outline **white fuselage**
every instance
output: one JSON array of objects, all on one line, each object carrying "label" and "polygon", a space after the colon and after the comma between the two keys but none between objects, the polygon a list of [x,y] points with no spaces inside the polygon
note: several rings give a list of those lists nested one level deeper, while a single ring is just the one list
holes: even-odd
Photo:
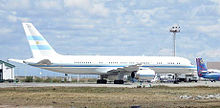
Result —
[{"label": "white fuselage", "polygon": [[[100,75],[101,74],[105,74],[109,71],[115,69],[124,67],[132,65],[141,64],[141,68],[147,68],[153,70],[157,73],[193,73],[195,70],[195,66],[191,64],[191,62],[190,61],[186,59],[181,57],[161,56],[162,57],[156,56],[71,56],[57,55],[56,57],[52,57],[36,59],[30,59],[25,61],[29,64],[29,65],[52,71],[70,74],[96,74]],[[50,60],[52,64],[48,65],[42,65],[36,64],[36,61],[38,61],[41,59],[48,59]]]},{"label": "white fuselage", "polygon": [[112,77],[116,77],[116,84],[120,83],[121,85],[121,81],[124,76],[130,74],[133,78],[135,74],[150,75],[155,75],[155,73],[178,73],[176,74],[192,73],[196,70],[195,66],[191,64],[189,60],[181,57],[165,56],[161,57],[157,56],[73,56],[61,55],[56,52],[47,41],[34,26],[30,23],[22,23],[31,50],[34,57],[26,60],[9,59],[9,60],[21,63],[25,63],[29,65],[44,69],[62,73],[69,74],[94,74],[101,75],[101,79],[99,83],[106,83],[106,80],[103,80],[103,78],[115,79]]}]

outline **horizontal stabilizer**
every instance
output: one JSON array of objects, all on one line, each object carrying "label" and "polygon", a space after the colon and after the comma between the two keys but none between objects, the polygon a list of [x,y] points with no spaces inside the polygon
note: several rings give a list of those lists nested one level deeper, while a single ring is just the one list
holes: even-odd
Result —
[{"label": "horizontal stabilizer", "polygon": [[11,61],[19,63],[25,63],[24,60],[13,59],[9,59],[6,61]]}]

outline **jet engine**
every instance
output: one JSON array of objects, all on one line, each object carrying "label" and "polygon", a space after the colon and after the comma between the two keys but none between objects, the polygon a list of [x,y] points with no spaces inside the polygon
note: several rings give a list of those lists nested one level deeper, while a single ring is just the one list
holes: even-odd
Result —
[{"label": "jet engine", "polygon": [[135,79],[136,78],[140,81],[151,81],[155,76],[155,71],[152,70],[147,68],[143,68],[139,69],[136,73]]}]

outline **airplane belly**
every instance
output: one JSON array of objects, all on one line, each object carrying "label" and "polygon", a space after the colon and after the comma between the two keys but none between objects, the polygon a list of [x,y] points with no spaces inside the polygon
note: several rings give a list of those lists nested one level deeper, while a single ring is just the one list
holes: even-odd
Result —
[{"label": "airplane belly", "polygon": [[152,70],[156,71],[154,72],[158,74],[163,73],[172,73],[181,74],[185,74],[194,73],[195,71],[195,69],[191,69],[187,68],[188,69],[184,68],[167,68],[163,69],[159,68],[152,68]]},{"label": "airplane belly", "polygon": [[71,67],[67,68],[61,67],[45,67],[41,69],[44,69],[57,72],[69,74],[101,74],[105,72],[99,71],[99,69],[97,68],[77,68]]}]

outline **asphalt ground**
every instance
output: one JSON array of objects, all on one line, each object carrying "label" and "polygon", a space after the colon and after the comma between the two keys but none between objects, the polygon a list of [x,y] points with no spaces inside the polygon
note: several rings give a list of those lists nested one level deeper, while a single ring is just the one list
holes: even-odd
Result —
[{"label": "asphalt ground", "polygon": [[199,81],[197,82],[180,82],[179,84],[167,83],[134,83],[116,84],[105,84],[87,83],[33,83],[35,82],[31,83],[0,83],[0,88],[20,87],[108,87],[129,88],[134,88],[139,86],[144,87],[160,86],[177,87],[190,87],[201,86],[216,87],[220,87],[220,81],[215,82],[205,81]]}]

